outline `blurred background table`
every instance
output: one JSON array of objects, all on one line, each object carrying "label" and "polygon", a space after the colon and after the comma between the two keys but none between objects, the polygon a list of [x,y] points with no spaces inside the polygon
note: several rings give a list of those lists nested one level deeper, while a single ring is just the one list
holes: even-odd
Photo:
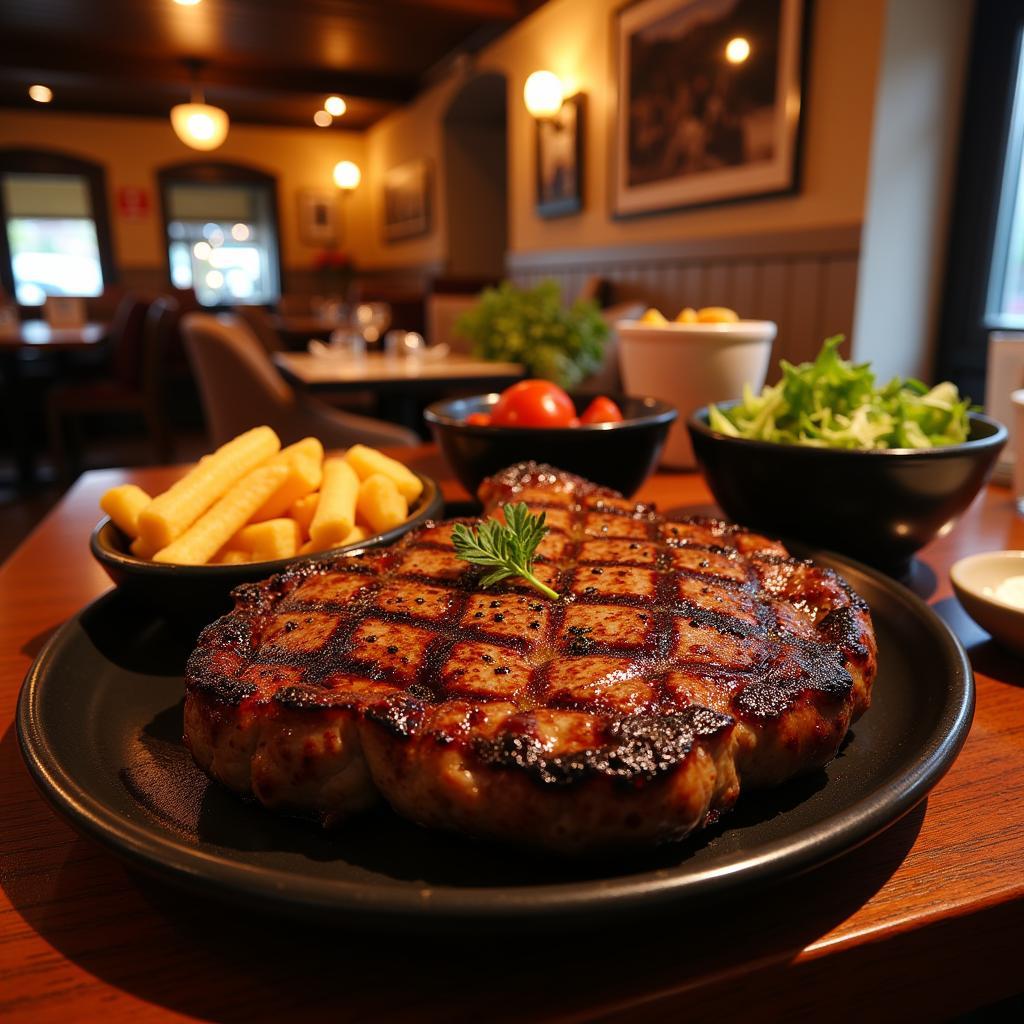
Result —
[{"label": "blurred background table", "polygon": [[[30,427],[30,410],[25,387],[25,359],[36,360],[47,355],[66,355],[95,349],[106,340],[109,328],[107,323],[90,322],[77,327],[53,328],[45,320],[25,320],[0,331],[0,384],[18,481],[22,486],[31,484],[35,478],[35,455]],[[59,366],[47,377],[54,378],[59,370]]]},{"label": "blurred background table", "polygon": [[327,398],[361,391],[374,393],[377,403],[377,415],[417,430],[423,429],[422,409],[425,404],[453,393],[482,393],[502,390],[525,376],[525,367],[516,363],[491,362],[454,354],[439,358],[400,358],[377,353],[368,353],[360,359],[302,353],[279,352],[274,354],[274,363],[287,381],[297,388]]},{"label": "blurred background table", "polygon": [[[828,1017],[834,1021],[943,1019],[1020,993],[1019,939],[1024,920],[1024,664],[1003,654],[965,615],[951,594],[947,569],[958,556],[982,550],[1024,546],[1024,521],[1015,515],[1008,489],[990,486],[951,533],[928,546],[918,563],[913,585],[951,626],[968,650],[977,678],[977,712],[962,755],[924,803],[865,845],[798,878],[737,894],[712,906],[669,908],[663,917],[562,935],[551,922],[521,936],[499,932],[441,937],[393,928],[382,934],[283,923],[169,889],[132,871],[95,843],[76,835],[38,795],[20,758],[13,722],[17,693],[32,659],[58,624],[110,586],[88,553],[87,538],[104,488],[128,480],[157,492],[182,474],[179,467],[136,470],[87,473],[0,570],[0,887],[0,1019],[12,1021],[268,1020],[321,1012],[336,1020],[428,1021],[530,1021],[733,1019],[755,1011],[767,1019]],[[658,473],[637,496],[669,508],[710,509],[710,494],[697,474]],[[414,468],[438,477],[449,502],[467,499],[431,445],[398,453]]]}]

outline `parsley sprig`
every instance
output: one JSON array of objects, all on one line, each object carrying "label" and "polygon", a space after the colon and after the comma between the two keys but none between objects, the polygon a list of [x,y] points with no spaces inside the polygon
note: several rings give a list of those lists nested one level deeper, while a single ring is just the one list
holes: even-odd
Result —
[{"label": "parsley sprig", "polygon": [[550,599],[558,599],[558,593],[539,580],[531,571],[536,549],[549,530],[545,523],[545,513],[533,515],[524,502],[504,506],[505,524],[493,518],[482,521],[478,527],[472,528],[460,523],[454,525],[452,537],[456,555],[465,561],[493,569],[480,580],[480,585],[485,588],[511,577],[521,578]]}]

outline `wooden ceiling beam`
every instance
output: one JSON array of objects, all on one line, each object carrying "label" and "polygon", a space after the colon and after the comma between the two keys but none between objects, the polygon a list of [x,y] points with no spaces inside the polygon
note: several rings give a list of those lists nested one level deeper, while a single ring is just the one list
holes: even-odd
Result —
[{"label": "wooden ceiling beam", "polygon": [[[0,46],[0,80],[17,82],[59,75],[64,81],[119,82],[131,83],[133,88],[150,84],[179,84],[188,89],[190,73],[183,60],[126,57],[122,54],[90,50],[14,44],[7,37]],[[419,83],[416,75],[398,76],[316,67],[270,67],[204,63],[200,76],[200,84],[210,92],[221,86],[285,95],[292,94],[338,93],[349,97],[399,103],[407,102],[417,94]]]}]

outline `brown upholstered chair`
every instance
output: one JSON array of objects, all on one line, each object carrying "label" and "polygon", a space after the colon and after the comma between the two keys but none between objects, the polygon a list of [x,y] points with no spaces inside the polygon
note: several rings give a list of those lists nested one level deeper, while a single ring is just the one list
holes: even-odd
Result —
[{"label": "brown upholstered chair", "polygon": [[211,442],[219,446],[241,432],[261,424],[271,425],[285,445],[311,435],[318,437],[327,448],[345,447],[361,442],[376,446],[401,446],[421,443],[418,436],[407,428],[376,419],[336,410],[322,402],[296,393],[278,373],[266,351],[248,327],[237,319],[232,322],[193,312],[182,319],[182,328],[186,348],[199,388]]},{"label": "brown upholstered chair", "polygon": [[68,425],[89,417],[126,414],[138,416],[144,421],[157,461],[167,461],[170,457],[168,436],[159,399],[161,340],[158,330],[166,313],[163,306],[151,321],[147,320],[148,303],[133,295],[125,295],[118,306],[110,332],[111,355],[108,375],[78,383],[57,387],[48,394],[48,411],[51,448],[59,476],[66,481],[76,475],[79,445],[69,446]]},{"label": "brown upholstered chair", "polygon": [[233,312],[247,325],[269,354],[287,350],[269,312],[263,306],[245,305],[240,305],[233,308]]}]

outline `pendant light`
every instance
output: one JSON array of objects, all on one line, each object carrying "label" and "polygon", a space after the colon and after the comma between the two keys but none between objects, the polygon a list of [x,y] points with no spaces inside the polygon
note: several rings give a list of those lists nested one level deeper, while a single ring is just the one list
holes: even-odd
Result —
[{"label": "pendant light", "polygon": [[223,109],[207,104],[197,78],[202,64],[198,61],[188,61],[192,79],[192,102],[175,105],[171,110],[170,117],[173,130],[180,140],[188,146],[196,150],[209,151],[216,149],[223,143],[228,133],[229,125],[228,115]]}]

